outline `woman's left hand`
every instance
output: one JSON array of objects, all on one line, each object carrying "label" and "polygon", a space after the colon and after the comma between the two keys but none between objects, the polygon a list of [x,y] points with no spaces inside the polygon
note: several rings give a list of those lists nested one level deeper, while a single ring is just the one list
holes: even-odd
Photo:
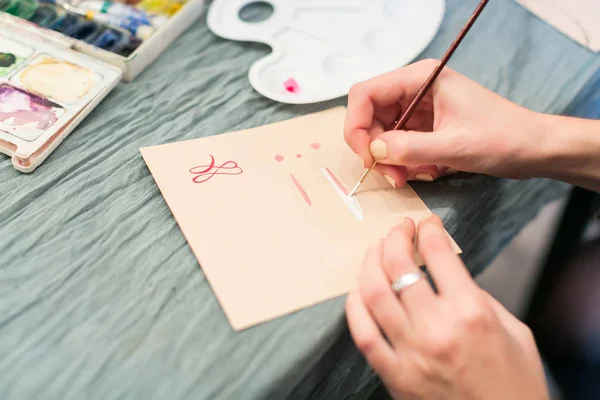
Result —
[{"label": "woman's left hand", "polygon": [[391,287],[392,283],[405,273],[419,271],[412,257],[415,232],[413,220],[406,219],[390,233],[388,237],[370,249],[363,263],[358,291],[348,296],[346,312],[350,331],[357,346],[380,377],[392,396],[403,399],[543,399],[549,398],[541,361],[531,331],[474,282],[461,260],[453,251],[439,218],[435,215],[418,224],[418,247],[438,288],[437,295],[426,280],[419,281],[395,294]]}]

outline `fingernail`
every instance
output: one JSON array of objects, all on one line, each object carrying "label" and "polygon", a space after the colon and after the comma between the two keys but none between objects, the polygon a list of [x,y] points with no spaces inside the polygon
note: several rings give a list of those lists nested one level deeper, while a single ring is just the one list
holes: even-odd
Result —
[{"label": "fingernail", "polygon": [[419,225],[423,222],[431,222],[437,225],[444,225],[439,221],[441,221],[437,215],[433,213],[423,217],[420,221]]},{"label": "fingernail", "polygon": [[418,221],[421,222],[422,222],[432,217],[433,215],[434,214],[429,214],[424,216]]},{"label": "fingernail", "polygon": [[428,173],[420,173],[416,175],[415,174],[415,179],[421,181],[432,182],[434,179],[432,175]]},{"label": "fingernail", "polygon": [[391,177],[387,175],[384,175],[384,177],[390,184],[393,188],[396,188],[396,184],[395,180]]},{"label": "fingernail", "polygon": [[[424,223],[426,224],[421,223],[420,225],[419,223],[419,236],[422,237],[425,235],[428,235],[429,231],[430,233],[432,228],[432,223]],[[421,222],[426,222],[427,220],[423,221]]]},{"label": "fingernail", "polygon": [[449,175],[452,174],[458,173],[458,170],[457,170],[453,168],[449,168],[444,172]]},{"label": "fingernail", "polygon": [[371,155],[376,159],[383,159],[387,158],[387,145],[384,141],[380,139],[377,139],[372,142],[371,143],[369,147]]}]

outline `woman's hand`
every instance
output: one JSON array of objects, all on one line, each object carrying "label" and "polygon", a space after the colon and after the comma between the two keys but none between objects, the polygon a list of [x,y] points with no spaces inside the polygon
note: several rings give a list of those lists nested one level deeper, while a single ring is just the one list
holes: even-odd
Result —
[{"label": "woman's hand", "polygon": [[390,285],[403,274],[419,270],[412,257],[415,226],[411,219],[406,219],[390,233],[388,237],[370,249],[363,263],[358,291],[349,295],[346,312],[350,331],[357,346],[380,377],[393,397],[400,399],[548,399],[548,394],[541,361],[531,331],[490,296],[476,285],[460,259],[454,252],[438,217],[434,216],[420,223],[418,231],[418,247],[440,292],[436,295],[426,280],[419,281],[396,295]]},{"label": "woman's hand", "polygon": [[407,131],[388,131],[400,111],[406,109],[437,64],[437,60],[425,60],[355,85],[350,89],[344,136],[351,149],[364,160],[365,167],[372,165],[374,159],[380,163],[375,169],[383,175],[396,187],[404,185],[407,180],[417,180],[430,181],[458,170],[512,178],[529,178],[535,175],[546,156],[545,147],[548,142],[547,122],[543,115],[530,111],[507,100],[460,74],[446,67],[437,79],[406,126]]}]

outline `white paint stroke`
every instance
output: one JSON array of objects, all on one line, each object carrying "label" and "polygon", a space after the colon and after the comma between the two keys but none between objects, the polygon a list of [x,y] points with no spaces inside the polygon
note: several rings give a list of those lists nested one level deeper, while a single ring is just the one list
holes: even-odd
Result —
[{"label": "white paint stroke", "polygon": [[348,197],[348,195],[342,191],[343,190],[339,187],[334,178],[330,173],[325,167],[321,167],[320,169],[328,181],[340,197],[356,218],[362,221],[364,217],[363,214],[362,208],[356,196]]}]

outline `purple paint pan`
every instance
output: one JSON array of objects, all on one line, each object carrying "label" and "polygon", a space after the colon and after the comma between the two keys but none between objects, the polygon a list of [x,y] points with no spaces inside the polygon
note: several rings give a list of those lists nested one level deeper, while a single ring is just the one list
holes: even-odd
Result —
[{"label": "purple paint pan", "polygon": [[24,140],[31,141],[35,140],[46,130],[54,124],[64,111],[63,107],[51,101],[34,94],[7,84],[0,84],[0,129]]}]

